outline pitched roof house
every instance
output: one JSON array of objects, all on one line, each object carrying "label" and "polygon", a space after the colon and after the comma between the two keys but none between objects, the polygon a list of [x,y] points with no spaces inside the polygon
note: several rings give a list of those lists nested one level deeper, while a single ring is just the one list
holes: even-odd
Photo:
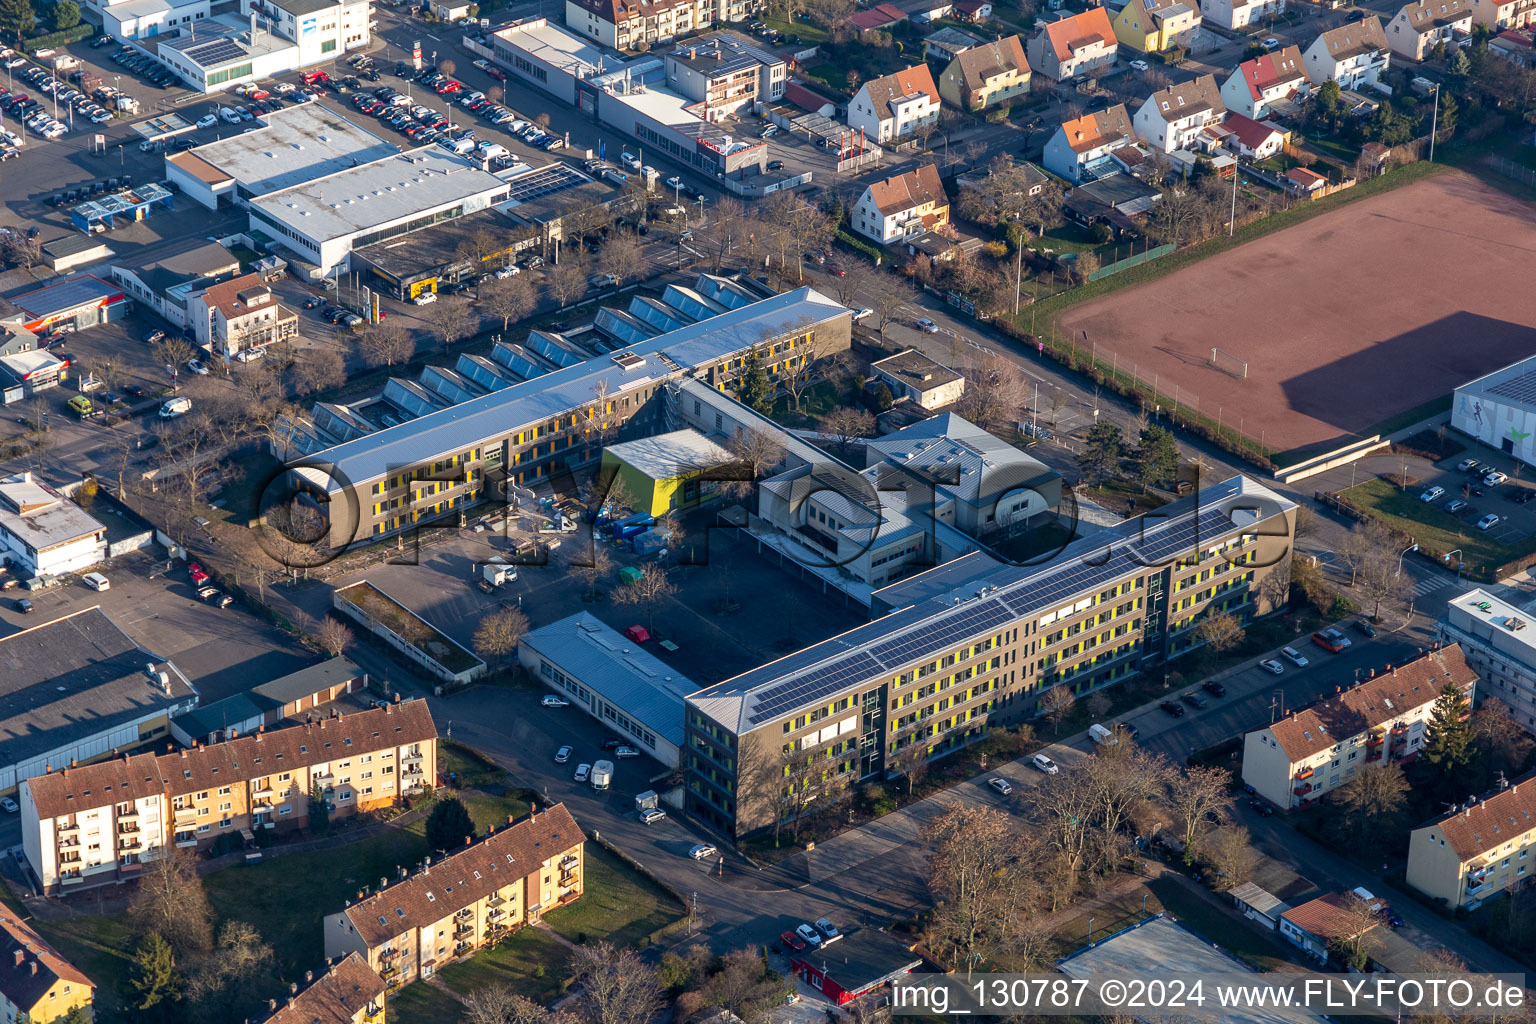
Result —
[{"label": "pitched roof house", "polygon": [[965,20],[977,23],[985,22],[992,17],[994,5],[991,0],[959,0],[954,6],[955,14]]},{"label": "pitched roof house", "polygon": [[1057,81],[1068,80],[1096,69],[1113,66],[1118,50],[1118,42],[1107,11],[1101,7],[1093,7],[1085,11],[1049,24],[1027,43],[1028,60],[1033,71]]},{"label": "pitched roof house", "polygon": [[1092,178],[1111,163],[1111,153],[1136,140],[1131,117],[1122,103],[1112,107],[1064,122],[1047,142],[1043,152],[1042,163],[1047,170],[1075,184]]},{"label": "pitched roof house", "polygon": [[359,954],[352,953],[326,969],[316,980],[311,972],[306,972],[306,986],[280,1005],[276,1000],[269,1002],[269,1014],[255,1024],[382,1024],[385,1018],[384,999],[387,985]]},{"label": "pitched roof house", "polygon": [[852,14],[846,22],[855,29],[860,31],[864,30],[885,28],[907,19],[907,13],[891,3],[883,2]]},{"label": "pitched roof house", "polygon": [[1128,0],[1112,20],[1116,36],[1122,44],[1144,53],[1161,53],[1176,45],[1187,45],[1202,22],[1201,10],[1196,0]]},{"label": "pitched roof house", "polygon": [[909,136],[921,126],[938,122],[940,97],[927,63],[918,65],[864,83],[849,103],[847,122],[850,128],[864,131],[868,139],[878,144]]},{"label": "pitched roof house", "polygon": [[573,31],[584,34],[606,45],[623,50],[632,49],[643,43],[650,45],[666,42],[678,36],[710,27],[715,21],[715,7],[711,0],[565,0],[565,24]]},{"label": "pitched roof house", "polygon": [[1309,805],[1351,778],[1361,766],[1381,761],[1406,762],[1416,757],[1424,742],[1426,725],[1434,703],[1448,683],[1454,682],[1470,698],[1479,677],[1466,661],[1459,645],[1453,644],[1431,650],[1405,664],[1382,671],[1320,703],[1246,735],[1242,772],[1244,781],[1266,799],[1284,809]]},{"label": "pitched roof house", "polygon": [[1351,893],[1333,892],[1287,910],[1280,915],[1279,931],[1287,939],[1321,961],[1328,960],[1330,942],[1352,938],[1376,926],[1376,920],[1364,918],[1355,910],[1360,898]]},{"label": "pitched roof house", "polygon": [[1030,86],[1030,68],[1019,36],[1013,35],[997,41],[974,46],[957,54],[941,74],[939,88],[942,99],[953,107],[972,112],[984,110],[1028,93]]},{"label": "pitched roof house", "polygon": [[1262,119],[1270,113],[1274,105],[1295,101],[1310,94],[1312,84],[1303,67],[1303,57],[1298,47],[1291,46],[1242,62],[1221,85],[1220,94],[1228,110],[1255,119]]},{"label": "pitched roof house", "polygon": [[1199,0],[1204,20],[1218,26],[1231,30],[1241,30],[1268,17],[1283,13],[1286,7],[1286,0]]},{"label": "pitched roof house", "polygon": [[1487,27],[1492,31],[1500,31],[1520,28],[1536,24],[1536,0],[1470,0],[1470,5],[1476,22]]},{"label": "pitched roof house", "polygon": [[949,221],[949,203],[934,164],[926,164],[904,173],[870,184],[851,212],[851,225],[856,232],[883,244],[902,240],[946,226]]},{"label": "pitched roof house", "polygon": [[1264,160],[1279,153],[1289,136],[1289,132],[1272,123],[1260,122],[1241,114],[1230,113],[1223,125],[1228,131],[1226,145],[1240,156],[1254,160]]},{"label": "pitched roof house", "polygon": [[1305,70],[1314,85],[1320,85],[1328,81],[1336,81],[1342,89],[1356,89],[1377,84],[1390,64],[1390,51],[1379,19],[1371,15],[1359,23],[1351,23],[1323,32],[1303,52]]},{"label": "pitched roof house", "polygon": [[1134,122],[1136,134],[1148,145],[1165,153],[1196,148],[1198,138],[1206,127],[1223,121],[1227,112],[1213,75],[1204,75],[1190,81],[1173,85],[1151,94],[1136,112]]},{"label": "pitched roof house", "polygon": [[0,908],[0,1007],[6,1021],[31,1021],[40,1023],[61,1020],[77,1007],[86,1007],[88,1013],[94,997],[94,983],[7,908]]},{"label": "pitched roof house", "polygon": [[1472,909],[1494,896],[1524,885],[1536,867],[1530,854],[1536,850],[1536,776],[1528,774],[1512,784],[1504,783],[1480,799],[1474,798],[1411,832],[1406,880],[1423,894],[1453,909],[1464,906]]},{"label": "pitched roof house", "polygon": [[1413,60],[1420,61],[1437,46],[1442,44],[1451,45],[1459,38],[1467,38],[1471,30],[1473,15],[1470,0],[1414,0],[1401,8],[1386,26],[1385,32],[1388,44],[1393,52]]}]

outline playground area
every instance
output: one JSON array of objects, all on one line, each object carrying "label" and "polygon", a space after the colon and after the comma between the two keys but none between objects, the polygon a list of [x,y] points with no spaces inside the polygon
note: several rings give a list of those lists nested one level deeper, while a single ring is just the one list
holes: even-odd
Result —
[{"label": "playground area", "polygon": [[1529,287],[1530,267],[1536,259],[1536,206],[1519,202],[1461,172],[1446,171],[1276,232],[1162,277],[1069,309],[1056,321],[1060,334],[1122,372],[1131,372],[1158,392],[1277,451],[1315,448],[1368,433],[1385,421],[1433,401],[1465,382],[1536,351],[1536,290]]}]

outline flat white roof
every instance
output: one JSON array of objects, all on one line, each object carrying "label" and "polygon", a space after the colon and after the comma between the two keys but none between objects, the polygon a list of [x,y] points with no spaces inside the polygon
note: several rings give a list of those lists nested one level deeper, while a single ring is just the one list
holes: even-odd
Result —
[{"label": "flat white roof", "polygon": [[[1536,602],[1521,608],[1483,589],[1474,589],[1448,601],[1448,607],[1461,611],[1470,621],[1486,623],[1503,642],[1500,646],[1507,651],[1511,649],[1504,644],[1525,650],[1524,660],[1531,665],[1536,665],[1536,615],[1531,611]],[[1459,626],[1453,617],[1450,625]]]},{"label": "flat white roof", "polygon": [[647,476],[655,480],[668,480],[694,471],[722,466],[733,462],[735,457],[728,451],[699,432],[690,428],[607,446],[606,451]]},{"label": "flat white roof", "polygon": [[195,148],[189,152],[244,184],[253,194],[262,195],[401,153],[400,148],[319,104],[309,102],[263,115],[264,126]]},{"label": "flat white roof", "polygon": [[0,480],[0,527],[28,544],[38,552],[72,541],[93,536],[104,529],[101,523],[56,491],[33,478],[29,472]]},{"label": "flat white roof", "polygon": [[255,199],[251,205],[264,216],[316,241],[355,234],[475,197],[507,192],[507,183],[436,146],[428,146],[348,169]]},{"label": "flat white roof", "polygon": [[623,67],[625,62],[622,58],[601,49],[541,17],[497,31],[495,36],[548,64],[578,78],[584,78]]}]

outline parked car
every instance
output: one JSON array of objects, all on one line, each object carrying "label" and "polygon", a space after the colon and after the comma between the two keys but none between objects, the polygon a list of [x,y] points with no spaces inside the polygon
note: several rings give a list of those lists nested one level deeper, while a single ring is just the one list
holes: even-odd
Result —
[{"label": "parked car", "polygon": [[1031,763],[1034,767],[1044,773],[1050,775],[1054,775],[1059,773],[1059,767],[1052,759],[1043,753],[1038,753],[1033,756]]},{"label": "parked car", "polygon": [[1429,488],[1422,492],[1418,498],[1423,502],[1428,503],[1432,503],[1442,497],[1445,493],[1444,488],[1437,485]]},{"label": "parked car", "polygon": [[639,751],[627,745],[621,745],[613,751],[615,757],[619,759],[624,759],[637,758],[641,756]]},{"label": "parked car", "polygon": [[994,777],[988,780],[988,785],[1002,795],[1006,796],[1011,794],[1013,790],[1011,784],[1006,780],[1000,777]]},{"label": "parked car", "polygon": [[1474,458],[1466,458],[1456,465],[1456,469],[1461,472],[1469,472],[1475,470],[1481,465],[1478,459]]},{"label": "parked car", "polygon": [[938,333],[938,325],[931,319],[924,317],[918,317],[915,322],[916,327],[924,333]]},{"label": "parked car", "polygon": [[568,745],[564,745],[559,748],[554,756],[555,763],[562,764],[567,763],[573,751],[572,747]]},{"label": "parked car", "polygon": [[102,574],[93,572],[85,574],[81,577],[83,583],[89,588],[96,591],[105,591],[110,589],[110,582],[108,578]]},{"label": "parked car", "polygon": [[11,797],[0,798],[0,808],[9,813],[17,813],[19,810],[18,804]]},{"label": "parked car", "polygon": [[807,943],[797,935],[794,931],[787,930],[781,933],[780,940],[786,949],[793,951],[804,951],[807,947]]},{"label": "parked car", "polygon": [[821,937],[811,925],[807,924],[800,924],[795,930],[796,934],[812,949],[819,948],[822,943]]},{"label": "parked car", "polygon": [[1444,511],[1450,514],[1455,514],[1465,510],[1468,506],[1468,502],[1461,499],[1456,499],[1446,505]]},{"label": "parked car", "polygon": [[1180,699],[1186,704],[1197,709],[1205,710],[1208,706],[1208,702],[1197,693],[1191,691],[1181,695]]},{"label": "parked car", "polygon": [[1212,696],[1220,698],[1226,696],[1226,690],[1224,686],[1221,682],[1213,680],[1207,680],[1202,684],[1202,688]]},{"label": "parked car", "polygon": [[643,823],[649,825],[665,820],[667,816],[665,812],[657,808],[649,808],[639,813],[639,820]]},{"label": "parked car", "polygon": [[1352,645],[1352,641],[1336,628],[1330,627],[1313,633],[1312,639],[1315,644],[1332,653],[1338,653]]},{"label": "parked car", "polygon": [[1364,619],[1355,619],[1352,624],[1353,628],[1361,634],[1369,638],[1374,638],[1377,634],[1377,630],[1370,622]]},{"label": "parked car", "polygon": [[1149,70],[1149,65],[1147,61],[1139,59],[1129,61],[1129,66],[1134,70],[1141,72],[1145,72]]},{"label": "parked car", "polygon": [[1255,797],[1248,801],[1248,805],[1257,813],[1263,816],[1273,816],[1275,810],[1270,804],[1259,798]]},{"label": "parked car", "polygon": [[1512,495],[1511,500],[1517,504],[1524,504],[1536,498],[1536,489],[1526,488],[1521,488]]},{"label": "parked car", "polygon": [[550,708],[560,708],[569,706],[569,702],[553,695],[545,695],[540,702],[543,707]]},{"label": "parked car", "polygon": [[1178,703],[1171,700],[1166,700],[1159,703],[1159,708],[1172,717],[1176,718],[1183,717],[1185,713],[1184,708]]},{"label": "parked car", "polygon": [[1501,521],[1501,517],[1497,514],[1493,513],[1488,513],[1479,519],[1476,524],[1477,528],[1485,531],[1496,525]]},{"label": "parked car", "polygon": [[588,763],[582,763],[576,767],[573,777],[573,781],[580,783],[589,781],[592,766]]},{"label": "parked car", "polygon": [[34,609],[33,603],[28,599],[22,598],[15,601],[15,610],[20,613],[25,614],[31,613]]},{"label": "parked car", "polygon": [[1293,647],[1287,646],[1282,648],[1281,655],[1297,667],[1304,667],[1309,664],[1308,659]]},{"label": "parked car", "polygon": [[825,942],[829,942],[839,938],[841,934],[837,927],[825,917],[814,921],[814,926]]},{"label": "parked car", "polygon": [[710,844],[696,844],[690,848],[689,855],[693,860],[703,860],[713,858],[718,856],[719,852],[717,848]]},{"label": "parked car", "polygon": [[1492,471],[1483,476],[1483,482],[1485,486],[1491,487],[1500,485],[1508,480],[1508,476],[1502,472],[1496,471]]}]

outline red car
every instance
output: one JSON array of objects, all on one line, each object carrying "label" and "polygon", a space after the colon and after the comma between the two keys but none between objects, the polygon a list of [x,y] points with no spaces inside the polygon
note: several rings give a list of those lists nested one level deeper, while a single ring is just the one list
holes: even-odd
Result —
[{"label": "red car", "polygon": [[788,930],[780,935],[780,940],[787,949],[794,951],[802,951],[806,949],[807,943],[792,931]]},{"label": "red car", "polygon": [[447,95],[461,91],[462,86],[457,80],[449,79],[436,87],[436,92],[440,95]]},{"label": "red car", "polygon": [[270,93],[263,89],[259,88],[248,94],[248,98],[259,101],[265,100],[270,98]]},{"label": "red car", "polygon": [[507,80],[505,72],[498,67],[493,67],[485,69],[488,75],[498,80],[503,81]]},{"label": "red car", "polygon": [[324,70],[305,73],[302,77],[304,84],[311,85],[322,82],[329,81],[330,76]]}]

